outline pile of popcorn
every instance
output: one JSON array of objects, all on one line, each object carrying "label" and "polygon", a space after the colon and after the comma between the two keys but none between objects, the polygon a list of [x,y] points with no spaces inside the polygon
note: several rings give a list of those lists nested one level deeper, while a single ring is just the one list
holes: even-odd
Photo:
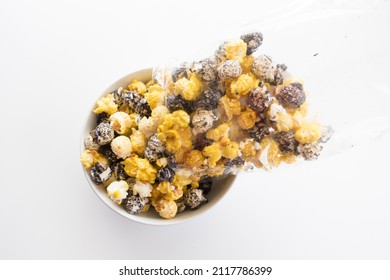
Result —
[{"label": "pile of popcorn", "polygon": [[264,40],[262,34],[257,32],[243,35],[238,39],[224,42],[212,57],[196,62],[184,63],[179,67],[155,74],[147,83],[135,80],[128,85],[127,89],[119,88],[100,99],[93,112],[97,114],[97,125],[85,140],[85,148],[80,161],[89,172],[93,181],[106,189],[108,197],[132,214],[147,212],[151,205],[161,217],[168,219],[187,209],[195,210],[208,201],[206,196],[218,176],[237,172],[242,169],[251,170],[255,167],[269,170],[283,163],[293,163],[299,158],[314,160],[319,156],[323,144],[331,137],[332,129],[307,118],[308,108],[305,91],[301,81],[285,77],[286,64],[272,64],[272,59],[266,55],[252,56]]}]

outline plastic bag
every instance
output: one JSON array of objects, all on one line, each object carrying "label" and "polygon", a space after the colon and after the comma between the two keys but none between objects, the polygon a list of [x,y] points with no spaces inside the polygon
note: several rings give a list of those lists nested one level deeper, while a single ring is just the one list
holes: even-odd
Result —
[{"label": "plastic bag", "polygon": [[[151,80],[146,85],[137,81],[130,82],[129,89],[114,91],[111,97],[101,102],[103,110],[114,107],[117,102],[119,111],[126,112],[130,117],[129,121],[110,116],[111,127],[127,123],[132,130],[129,135],[132,149],[116,167],[114,179],[126,173],[137,181],[132,188],[146,190],[155,209],[165,218],[172,218],[191,203],[191,208],[196,208],[207,200],[202,196],[210,187],[210,178],[215,178],[223,174],[235,174],[240,171],[270,170],[284,163],[289,164],[305,159],[311,160],[326,155],[334,155],[360,143],[366,143],[381,137],[390,131],[390,119],[386,102],[372,102],[387,98],[390,86],[384,73],[376,73],[374,68],[361,71],[361,66],[375,65],[381,57],[363,52],[358,34],[350,32],[347,24],[360,24],[360,18],[376,9],[378,2],[363,1],[351,3],[342,1],[297,1],[273,11],[265,11],[235,29],[221,34],[221,38],[211,40],[189,60],[176,59],[155,68]],[[293,31],[306,30],[303,26],[316,23],[322,29],[331,19],[346,29],[333,29],[332,33],[312,32],[308,38],[301,34],[295,35]],[[126,143],[113,139],[107,155],[122,153]],[[98,133],[92,131],[86,146],[97,149],[94,141]],[[278,44],[273,44],[274,37],[279,37]],[[106,122],[104,129],[109,130]],[[196,189],[201,191],[189,193]]]}]

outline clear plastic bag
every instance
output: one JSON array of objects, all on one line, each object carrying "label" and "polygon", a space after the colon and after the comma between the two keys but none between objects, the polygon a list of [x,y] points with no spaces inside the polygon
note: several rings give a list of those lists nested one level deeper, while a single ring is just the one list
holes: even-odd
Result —
[{"label": "clear plastic bag", "polygon": [[[234,29],[227,32],[221,32],[220,42],[213,47],[209,44],[208,56],[203,56],[203,60],[215,56],[214,50],[220,51],[224,41],[233,39],[238,40],[241,35],[260,31],[264,36],[264,41],[267,41],[267,35],[282,37],[286,38],[286,44],[282,49],[279,45],[275,49],[275,58],[274,67],[279,63],[286,63],[289,69],[283,73],[284,82],[290,78],[303,84],[306,92],[309,113],[304,122],[311,124],[321,124],[321,132],[324,136],[309,143],[326,142],[318,151],[315,147],[308,147],[306,159],[315,159],[321,149],[322,156],[333,155],[344,151],[349,148],[368,141],[372,141],[385,134],[390,130],[390,116],[385,110],[370,110],[367,98],[368,90],[372,98],[379,99],[381,94],[385,93],[390,86],[377,84],[366,84],[363,88],[355,78],[361,77],[359,68],[352,68],[353,63],[347,59],[354,59],[351,55],[342,56],[336,53],[339,45],[341,53],[348,53],[348,48],[354,49],[353,43],[356,41],[348,39],[349,34],[347,28],[344,36],[340,36],[331,42],[325,53],[320,50],[309,52],[310,47],[302,47],[311,43],[300,40],[296,43],[291,39],[290,30],[298,30],[304,25],[317,23],[321,29],[321,21],[328,22],[332,18],[343,26],[345,19],[353,18],[359,24],[359,18],[376,9],[379,5],[379,1],[361,1],[352,3],[347,1],[296,1],[275,10],[260,12],[257,18],[251,19]],[[275,135],[286,132],[293,131],[297,140],[297,128],[283,129],[272,127],[273,131],[270,139],[271,143],[261,146],[261,139],[254,140],[253,137],[241,138],[237,141],[240,148],[238,157],[242,157],[242,148],[248,140],[256,142],[250,147],[264,152],[256,155],[256,160],[245,160],[245,164],[237,168],[227,167],[226,163],[236,159],[227,159],[221,155],[221,160],[225,159],[224,173],[235,173],[240,170],[254,170],[254,165],[269,170],[279,165],[279,159],[273,164],[269,164],[269,153],[277,153],[274,146]],[[194,55],[195,61],[179,62],[172,60],[168,64],[155,68],[153,78],[171,95],[182,97],[174,82],[170,77],[175,76],[174,72],[183,67],[187,67],[185,82],[190,80],[189,76],[193,73],[199,74],[202,59],[200,54],[204,55],[206,51],[200,50]],[[258,48],[254,54],[255,57],[264,54],[274,57],[272,50],[273,45],[271,40],[264,49],[264,44]],[[298,154],[298,145],[302,150],[303,143],[298,143],[292,148],[287,148],[287,154],[294,154],[282,161],[292,163]],[[213,113],[218,119],[212,125],[211,130],[222,124],[220,108],[213,108]],[[316,84],[320,75],[326,78],[331,86],[321,87],[323,83]],[[187,110],[192,119],[202,108]],[[332,51],[335,61],[326,61],[322,65],[321,56],[332,57]],[[287,48],[292,57],[290,64],[289,57],[280,54]],[[369,59],[369,53],[359,53],[360,59]],[[185,163],[180,166],[194,171],[196,168]],[[305,62],[297,61],[297,56],[306,58]],[[275,157],[280,158],[286,154],[282,152]],[[205,155],[205,165],[211,157]],[[275,98],[275,93],[270,93],[273,99],[280,104]],[[217,59],[217,68],[223,64]],[[236,133],[246,133],[243,128]],[[245,103],[240,111],[246,111]],[[290,114],[294,115],[294,110],[288,109]],[[291,81],[280,85],[288,86]],[[274,92],[275,88],[271,86],[270,92]],[[319,38],[306,38],[315,41]],[[209,170],[214,169],[213,165],[209,166]],[[277,143],[280,151],[282,145]],[[197,98],[205,98],[202,94]],[[203,174],[208,173],[207,167]],[[311,60],[307,59],[309,53]],[[227,89],[219,87],[222,91]],[[265,114],[270,113],[270,108]],[[312,129],[309,133],[315,133]],[[220,83],[218,76],[216,80]],[[308,72],[314,69],[313,73]],[[270,151],[273,146],[274,151]]]}]

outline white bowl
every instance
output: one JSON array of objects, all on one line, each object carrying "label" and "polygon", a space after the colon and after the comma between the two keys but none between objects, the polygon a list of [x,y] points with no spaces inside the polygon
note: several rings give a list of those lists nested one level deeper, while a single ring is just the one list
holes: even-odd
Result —
[{"label": "white bowl", "polygon": [[[145,224],[154,225],[170,225],[184,222],[199,216],[208,211],[218,203],[228,191],[235,180],[236,176],[232,175],[225,175],[216,180],[209,194],[207,195],[208,203],[193,211],[187,210],[181,213],[178,213],[176,217],[172,219],[164,219],[159,216],[151,206],[150,210],[146,213],[143,213],[136,215],[129,214],[123,207],[122,205],[118,205],[108,198],[104,186],[95,184],[91,179],[89,172],[82,166],[86,179],[91,187],[100,199],[110,208],[119,214],[133,221]],[[139,80],[145,82],[145,83],[151,79],[153,68],[148,68],[131,73],[118,80],[110,86],[99,96],[97,96],[96,101],[108,93],[113,91],[119,87],[127,88],[127,85],[133,80]],[[90,108],[90,112],[83,130],[81,138],[80,153],[81,153],[85,150],[84,143],[84,139],[89,135],[90,131],[96,127],[96,115],[92,111],[95,105]]]}]

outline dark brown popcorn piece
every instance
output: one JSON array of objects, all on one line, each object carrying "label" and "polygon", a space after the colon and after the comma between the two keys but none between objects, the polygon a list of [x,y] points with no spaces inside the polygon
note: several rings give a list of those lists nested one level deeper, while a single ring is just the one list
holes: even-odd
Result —
[{"label": "dark brown popcorn piece", "polygon": [[254,126],[250,129],[248,130],[250,137],[254,138],[255,141],[260,142],[265,136],[269,135],[269,127],[265,121],[263,120],[256,122]]},{"label": "dark brown popcorn piece", "polygon": [[274,135],[274,140],[278,143],[279,147],[279,149],[283,152],[296,152],[296,150],[298,143],[295,138],[295,133],[290,131],[288,132],[279,132]]},{"label": "dark brown popcorn piece", "polygon": [[248,107],[257,112],[262,113],[266,111],[269,107],[271,104],[273,100],[266,86],[261,82],[258,88],[251,90],[248,96]]},{"label": "dark brown popcorn piece", "polygon": [[262,43],[263,39],[263,37],[262,33],[258,32],[252,32],[254,33],[249,33],[245,34],[240,37],[247,45],[247,55],[250,55],[255,52]]},{"label": "dark brown popcorn piece", "polygon": [[222,96],[222,92],[218,89],[213,87],[214,88],[209,88],[205,89],[202,93],[199,99],[196,103],[196,107],[199,108],[208,110],[212,110],[217,108],[219,100]]},{"label": "dark brown popcorn piece", "polygon": [[300,107],[305,101],[306,97],[305,93],[303,89],[303,85],[299,83],[291,83],[290,85],[283,87],[283,89],[276,96],[277,100],[280,102],[283,107],[291,109],[296,109]]}]

